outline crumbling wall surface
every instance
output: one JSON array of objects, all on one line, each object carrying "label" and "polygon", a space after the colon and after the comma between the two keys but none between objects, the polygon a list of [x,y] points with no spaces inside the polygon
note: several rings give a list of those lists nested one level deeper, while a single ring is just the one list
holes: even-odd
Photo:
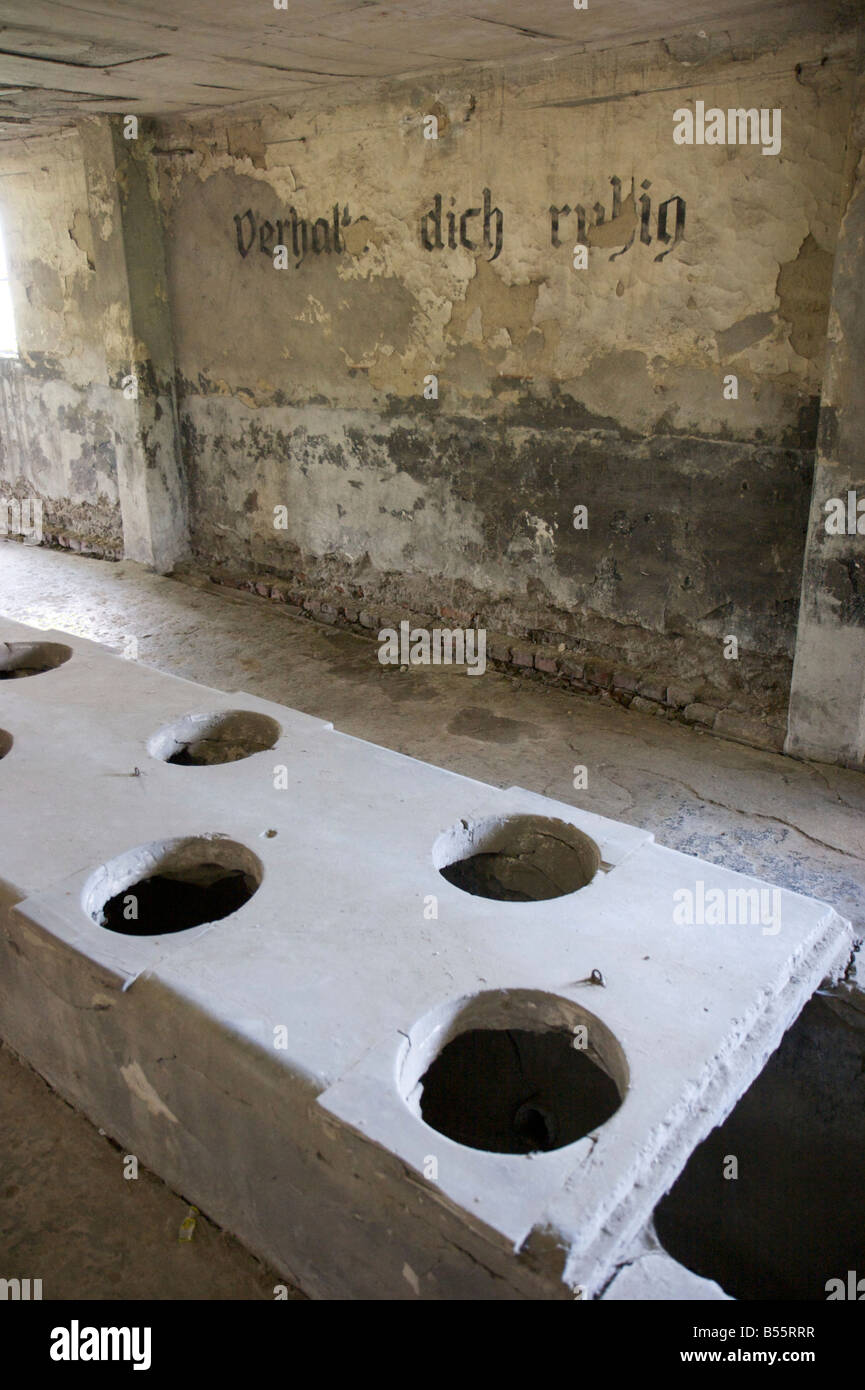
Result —
[{"label": "crumbling wall surface", "polygon": [[0,359],[0,497],[38,499],[43,503],[43,529],[47,537],[62,537],[65,544],[99,554],[116,554],[123,545],[117,475],[117,456],[125,406],[119,378],[112,376],[107,363],[113,345],[122,341],[124,306],[105,302],[96,269],[84,160],[79,134],[72,130],[60,136],[0,143],[0,210],[14,305],[19,357]]},{"label": "crumbling wall surface", "polygon": [[[845,42],[816,36],[776,49],[646,44],[472,81],[391,84],[349,106],[261,110],[164,125],[160,139],[185,457],[190,484],[194,551],[200,560],[346,584],[427,610],[446,601],[510,632],[540,631],[667,671],[786,690],[794,638],[850,86]],[[782,111],[781,153],[764,154],[760,145],[675,144],[673,111],[696,102]],[[581,230],[588,244],[588,269],[575,269],[573,250]],[[741,661],[723,660],[722,637],[737,635]],[[738,399],[724,399],[725,377],[738,377]],[[577,506],[588,507],[588,529],[574,529]],[[285,244],[288,268],[275,267],[275,247]]]},{"label": "crumbling wall surface", "polygon": [[854,767],[865,768],[865,566],[861,542],[865,529],[865,466],[862,442],[865,435],[865,395],[862,390],[865,355],[865,67],[863,63],[848,141],[849,177],[845,182],[844,206],[835,261],[816,465],[791,696],[787,751],[818,760],[840,761]]}]

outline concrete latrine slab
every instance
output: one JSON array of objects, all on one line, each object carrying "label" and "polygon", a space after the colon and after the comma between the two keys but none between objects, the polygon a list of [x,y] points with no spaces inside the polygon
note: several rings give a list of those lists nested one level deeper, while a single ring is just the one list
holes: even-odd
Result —
[{"label": "concrete latrine slab", "polygon": [[218,692],[118,657],[82,639],[4,622],[0,638],[27,657],[0,692],[0,782],[7,814],[0,855],[0,1035],[69,1100],[168,1182],[316,1298],[514,1299],[599,1297],[638,1244],[654,1208],[699,1142],[731,1111],[822,979],[839,975],[850,956],[851,928],[830,906],[656,845],[649,833],[516,788],[497,789],[337,732],[330,724],[251,696]]}]

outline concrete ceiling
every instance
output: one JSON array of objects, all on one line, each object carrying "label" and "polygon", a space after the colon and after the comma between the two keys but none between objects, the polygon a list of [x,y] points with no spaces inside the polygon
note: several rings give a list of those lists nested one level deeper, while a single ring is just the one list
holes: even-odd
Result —
[{"label": "concrete ceiling", "polygon": [[[322,86],[516,60],[702,30],[707,39],[736,26],[789,29],[801,7],[795,0],[652,0],[589,0],[586,10],[576,10],[570,0],[402,0],[402,4],[369,0],[286,0],[286,9],[276,9],[272,0],[168,0],[152,5],[136,0],[0,0],[0,137],[19,136],[66,125],[82,114],[113,113],[167,114],[267,98],[299,99]],[[812,18],[833,7],[833,0],[809,0]]]}]

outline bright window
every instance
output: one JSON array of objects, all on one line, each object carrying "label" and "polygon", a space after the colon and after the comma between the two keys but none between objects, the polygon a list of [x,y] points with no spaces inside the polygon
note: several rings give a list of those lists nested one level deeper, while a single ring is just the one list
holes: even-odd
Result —
[{"label": "bright window", "polygon": [[0,357],[17,357],[18,348],[15,330],[14,315],[2,229],[0,227]]}]

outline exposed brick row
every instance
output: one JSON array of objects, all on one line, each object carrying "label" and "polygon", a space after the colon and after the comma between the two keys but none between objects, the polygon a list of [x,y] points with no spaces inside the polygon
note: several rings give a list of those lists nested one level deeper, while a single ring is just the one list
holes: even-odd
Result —
[{"label": "exposed brick row", "polygon": [[[763,749],[782,751],[785,729],[739,712],[700,701],[698,689],[681,684],[664,685],[658,678],[614,667],[558,645],[538,644],[487,629],[487,659],[494,667],[554,680],[557,687],[595,696],[606,702],[710,731],[717,735]],[[375,634],[383,628],[398,628],[401,621],[409,621],[413,627],[453,626],[470,627],[477,625],[477,615],[443,605],[438,614],[422,614],[401,608],[364,606],[365,600],[337,593],[305,590],[292,581],[270,581],[259,576],[233,575],[220,571],[210,574],[213,582],[284,604],[290,613],[332,625],[339,624]]]}]

